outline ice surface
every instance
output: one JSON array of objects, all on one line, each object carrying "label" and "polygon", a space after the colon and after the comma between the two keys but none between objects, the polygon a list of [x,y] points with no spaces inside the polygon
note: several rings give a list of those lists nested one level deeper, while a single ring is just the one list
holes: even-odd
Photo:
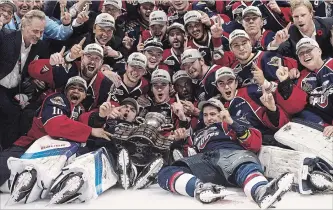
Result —
[{"label": "ice surface", "polygon": [[[116,188],[112,188],[105,192],[97,199],[86,203],[74,204],[54,205],[45,207],[49,200],[40,200],[30,204],[18,204],[11,206],[4,206],[9,196],[8,194],[0,194],[0,209],[47,209],[51,208],[56,209],[259,209],[259,207],[252,201],[246,198],[242,190],[240,189],[231,188],[230,190],[237,192],[237,195],[233,195],[215,203],[209,204],[202,204],[193,198],[177,195],[163,190],[156,185],[152,185],[148,189],[133,191],[135,190],[124,190]],[[307,195],[302,195],[292,192],[288,192],[281,201],[275,204],[275,207],[279,209],[333,209],[333,194]]]}]

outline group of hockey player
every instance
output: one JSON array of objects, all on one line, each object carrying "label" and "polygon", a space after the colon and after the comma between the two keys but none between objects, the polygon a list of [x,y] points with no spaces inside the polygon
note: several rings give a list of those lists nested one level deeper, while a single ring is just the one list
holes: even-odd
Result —
[{"label": "group of hockey player", "polygon": [[61,204],[73,202],[87,202],[113,187],[140,190],[155,184],[172,193],[193,197],[203,203],[210,203],[235,194],[227,188],[234,187],[242,188],[246,196],[263,209],[269,208],[291,190],[302,194],[333,193],[333,1],[285,0],[226,1],[152,0],[53,1],[33,0],[0,0],[0,193],[11,193],[7,204],[27,203],[46,198],[50,199],[49,204]]}]

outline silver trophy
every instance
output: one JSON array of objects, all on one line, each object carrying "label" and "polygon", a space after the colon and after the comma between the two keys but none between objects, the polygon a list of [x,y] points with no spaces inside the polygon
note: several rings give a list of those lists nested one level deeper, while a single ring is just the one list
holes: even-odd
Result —
[{"label": "silver trophy", "polygon": [[173,124],[167,124],[166,122],[166,118],[163,114],[156,112],[148,112],[145,116],[145,118],[141,117],[137,117],[136,121],[140,124],[144,124],[152,126],[158,130],[159,131],[171,130],[175,127],[174,126]]}]

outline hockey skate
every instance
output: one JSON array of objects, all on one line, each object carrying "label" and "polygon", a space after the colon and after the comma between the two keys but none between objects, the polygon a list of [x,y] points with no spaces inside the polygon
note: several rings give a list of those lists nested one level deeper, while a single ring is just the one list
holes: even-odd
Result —
[{"label": "hockey skate", "polygon": [[15,203],[21,202],[24,198],[28,197],[33,187],[37,180],[37,173],[35,169],[31,167],[27,166],[25,170],[21,173],[17,175],[16,176],[12,185],[11,194],[10,198],[9,199],[6,204],[7,205],[11,205]]},{"label": "hockey skate", "polygon": [[327,173],[324,173],[319,171],[315,171],[310,174],[310,182],[315,189],[314,191],[317,192],[333,192],[333,177]]},{"label": "hockey skate", "polygon": [[159,171],[160,171],[163,166],[164,162],[162,158],[158,158],[153,161],[144,168],[138,176],[138,177],[135,182],[133,189],[142,189],[147,187],[153,183],[155,181]]},{"label": "hockey skate", "polygon": [[272,206],[276,201],[280,201],[283,195],[290,190],[294,178],[294,174],[290,173],[284,173],[286,174],[282,174],[279,178],[274,179],[266,185],[261,187],[258,191],[255,196],[255,200],[261,209],[266,209]]},{"label": "hockey skate", "polygon": [[229,195],[232,195],[236,193],[234,192],[228,191],[224,186],[218,185],[211,183],[205,183],[199,182],[196,186],[195,193],[194,191],[195,197],[196,199],[205,204],[211,203],[219,200]]},{"label": "hockey skate", "polygon": [[67,176],[66,176],[58,183],[56,187],[52,189],[51,193],[53,193],[54,194],[51,199],[48,205],[53,204],[58,204],[69,203],[75,200],[80,194],[81,193],[77,193],[83,185],[84,181],[82,177],[82,173],[78,172],[80,173],[72,173]]},{"label": "hockey skate", "polygon": [[118,157],[118,168],[119,182],[123,189],[124,188],[126,190],[132,186],[137,176],[137,170],[135,166],[133,164],[129,156],[129,154],[127,150],[126,149],[122,149],[119,154]]}]

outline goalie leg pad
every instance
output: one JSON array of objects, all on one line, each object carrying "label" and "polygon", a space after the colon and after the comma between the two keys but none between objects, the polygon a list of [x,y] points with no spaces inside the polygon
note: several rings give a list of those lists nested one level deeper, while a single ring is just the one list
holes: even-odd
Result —
[{"label": "goalie leg pad", "polygon": [[[73,202],[84,202],[98,197],[102,193],[116,184],[118,180],[118,177],[113,167],[114,164],[110,158],[105,148],[103,147],[95,151],[85,154],[74,159],[72,163],[63,168],[61,174],[57,178],[51,188],[51,193],[54,194],[49,204],[53,204]],[[66,193],[67,191],[72,193]]]},{"label": "goalie leg pad", "polygon": [[307,122],[299,120],[296,122],[289,122],[276,132],[274,136],[277,141],[295,150],[302,152],[311,153],[321,158],[327,162],[331,165],[333,165],[333,137],[324,137],[322,131],[317,128],[319,126],[313,126]]},{"label": "goalie leg pad", "polygon": [[[7,162],[8,167],[11,172],[10,182],[12,180],[12,186],[11,193],[21,191],[21,189],[14,189],[18,186],[22,186],[23,185],[15,182],[20,182],[20,179],[14,179],[18,174],[22,174],[27,168],[31,169],[28,171],[35,171],[37,180],[35,181],[33,186],[29,190],[26,194],[26,198],[25,203],[29,203],[34,201],[40,198],[44,198],[48,195],[50,186],[57,175],[65,165],[69,157],[71,157],[77,150],[79,146],[77,143],[55,140],[48,136],[44,136],[33,143],[23,155],[19,158],[9,158]],[[14,199],[15,196],[10,198],[10,199]],[[20,199],[21,202],[24,199]],[[16,200],[14,203],[18,201]]]},{"label": "goalie leg pad", "polygon": [[307,164],[317,157],[313,154],[290,150],[272,146],[262,146],[259,155],[259,159],[261,163],[264,168],[264,176],[271,178],[277,178],[283,174],[287,172],[294,173],[295,175],[294,179],[294,183],[299,186],[299,192],[303,194],[310,194],[312,193],[311,189],[307,185],[307,177],[312,167]]}]

